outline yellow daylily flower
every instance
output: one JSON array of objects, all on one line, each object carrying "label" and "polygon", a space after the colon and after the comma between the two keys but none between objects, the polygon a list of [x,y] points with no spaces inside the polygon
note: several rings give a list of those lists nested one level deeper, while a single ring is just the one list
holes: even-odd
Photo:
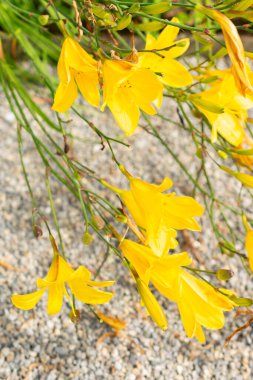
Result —
[{"label": "yellow daylily flower", "polygon": [[248,255],[249,262],[249,266],[252,272],[253,272],[253,231],[250,227],[249,223],[248,223],[245,215],[243,216],[243,220],[245,227],[246,231],[245,246],[246,251]]},{"label": "yellow daylily flower", "polygon": [[103,79],[104,83],[103,98],[103,104],[101,108],[103,111],[106,105],[109,107],[117,122],[120,127],[128,135],[132,134],[137,127],[140,116],[140,109],[151,116],[158,113],[152,104],[156,99],[161,99],[162,97],[163,87],[153,72],[147,69],[137,67],[136,64],[121,60],[106,60],[103,65]]},{"label": "yellow daylily flower", "polygon": [[[206,77],[219,77],[216,81],[211,84],[211,88],[195,95],[191,96],[191,100],[195,105],[206,117],[212,126],[212,134],[211,138],[212,142],[216,142],[217,138],[217,134],[219,134],[233,146],[238,146],[242,143],[244,136],[244,132],[245,122],[247,118],[247,110],[253,107],[253,100],[248,97],[245,97],[240,94],[236,86],[234,78],[230,70],[214,70],[206,72]],[[217,110],[212,106],[216,105]],[[198,101],[199,98],[202,101]]]},{"label": "yellow daylily flower", "polygon": [[232,63],[232,73],[234,77],[236,85],[240,93],[244,96],[248,93],[252,93],[253,89],[249,77],[246,62],[245,54],[242,42],[238,33],[237,29],[230,19],[222,13],[218,11],[198,4],[196,7],[196,9],[210,17],[216,21],[220,26],[223,32],[224,38],[228,53]]},{"label": "yellow daylily flower", "polygon": [[[145,49],[148,50],[154,50],[154,52],[144,52],[138,53],[139,60],[138,65],[141,67],[147,68],[158,74],[158,78],[162,81],[162,83],[172,87],[183,87],[191,84],[193,80],[193,77],[185,67],[175,59],[183,54],[188,48],[190,43],[188,38],[176,41],[175,41],[180,29],[174,26],[168,25],[162,31],[157,38],[154,37],[150,34],[147,35]],[[175,23],[179,22],[178,18],[173,18],[171,21]]]},{"label": "yellow daylily flower", "polygon": [[181,230],[186,229],[194,231],[199,231],[202,229],[194,218],[203,214],[204,208],[196,201],[192,197],[184,196],[176,196],[175,193],[163,194],[163,192],[171,187],[173,183],[170,178],[165,178],[160,185],[156,185],[148,183],[138,178],[135,178],[130,175],[128,177],[130,184],[130,190],[125,190],[110,188],[117,192],[137,224],[141,229],[146,240],[145,244],[150,246],[155,253],[159,256],[171,249],[175,248],[178,244],[176,240],[176,230]]},{"label": "yellow daylily flower", "polygon": [[196,337],[200,343],[205,343],[205,336],[201,327],[203,326],[208,329],[221,329],[224,325],[224,317],[223,312],[233,309],[234,302],[207,283],[195,277],[181,267],[191,264],[191,259],[186,252],[170,255],[165,254],[158,258],[151,249],[129,240],[124,240],[120,245],[123,254],[135,269],[143,283],[147,286],[150,281],[160,293],[172,301],[177,303],[183,324],[188,337]]},{"label": "yellow daylily flower", "polygon": [[66,288],[66,284],[68,285],[73,295],[80,301],[89,304],[101,304],[109,301],[113,294],[95,289],[94,287],[104,287],[113,285],[114,281],[99,282],[90,280],[91,274],[88,269],[81,265],[77,270],[73,270],[67,262],[60,255],[55,255],[52,263],[49,269],[48,273],[44,279],[39,278],[37,281],[37,287],[40,289],[35,292],[29,294],[21,295],[14,294],[11,299],[13,304],[18,308],[25,310],[29,310],[34,308],[45,292],[48,291],[48,302],[47,311],[49,315],[55,314],[59,313],[62,307],[64,295],[70,300],[70,297]]},{"label": "yellow daylily flower", "polygon": [[60,81],[60,83],[56,91],[53,104],[52,109],[58,112],[64,112],[68,110],[78,96],[77,86],[85,100],[92,105],[98,107],[100,100],[100,95],[98,87],[99,82],[98,77],[98,68],[97,63],[75,40],[68,36],[64,41],[61,52],[57,68]]}]

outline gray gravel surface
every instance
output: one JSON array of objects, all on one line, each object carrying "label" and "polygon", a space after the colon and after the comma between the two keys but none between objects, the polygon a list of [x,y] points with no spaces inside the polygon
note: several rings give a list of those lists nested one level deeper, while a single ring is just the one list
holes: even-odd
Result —
[{"label": "gray gravel surface", "polygon": [[[0,267],[0,379],[45,379],[49,380],[76,379],[98,380],[111,379],[140,380],[144,379],[171,380],[211,379],[248,380],[253,378],[252,329],[248,330],[236,337],[227,348],[223,347],[225,338],[243,321],[234,320],[235,312],[228,314],[225,328],[221,331],[206,331],[207,343],[203,346],[185,336],[176,306],[164,298],[157,296],[166,311],[170,328],[165,332],[160,331],[145,314],[139,303],[139,298],[131,278],[115,257],[110,256],[100,274],[101,279],[118,279],[114,297],[110,303],[102,307],[103,312],[127,320],[127,327],[116,337],[107,337],[101,344],[96,345],[99,338],[111,329],[95,320],[85,305],[79,305],[82,312],[80,323],[76,326],[69,320],[69,307],[65,304],[60,315],[48,318],[45,310],[46,296],[31,313],[13,308],[10,300],[11,294],[35,291],[35,278],[44,276],[51,261],[51,252],[46,233],[38,240],[34,238],[31,229],[31,204],[19,161],[16,134],[16,122],[2,93],[0,97],[0,155],[1,161],[0,186],[0,259],[18,270],[13,270]],[[169,155],[156,139],[139,129],[128,141],[132,145],[129,149],[115,144],[115,151],[121,162],[138,177],[158,183],[166,175],[173,179],[177,193],[190,193],[192,187]],[[83,220],[79,205],[70,193],[58,182],[53,181],[53,196],[69,261],[75,265],[85,264],[93,273],[101,262],[105,253],[105,245],[95,236],[92,245],[87,247],[82,244]],[[236,274],[227,284],[243,296],[252,296],[252,281],[243,268],[238,258],[231,258],[220,254],[206,215],[200,220],[204,230],[198,234],[188,233],[192,246],[189,250],[193,255],[196,264],[196,254],[202,261],[196,265],[207,265],[210,269],[225,267],[232,269]],[[103,152],[97,136],[73,114],[68,115],[72,119],[71,128],[74,134],[86,140],[86,142],[74,141],[74,153],[79,160],[118,186],[126,185],[124,178],[116,169],[107,147]],[[24,133],[24,158],[39,208],[53,226],[44,180],[44,169],[29,136]],[[189,171],[195,175],[200,162],[194,155],[194,147],[186,133],[169,122],[162,122],[157,118],[158,126],[172,148],[187,166]],[[233,202],[240,189],[238,182],[225,176],[208,162],[207,166],[218,195]],[[92,121],[113,137],[121,134],[109,112],[103,113],[82,105],[80,109]],[[165,101],[163,113],[177,119],[175,106]],[[119,205],[117,198],[92,182],[92,186]],[[230,220],[236,233],[243,226],[230,215]],[[252,213],[252,201],[245,195],[245,204]],[[31,125],[36,131],[37,126],[31,121]],[[43,106],[50,115],[49,106]],[[218,224],[220,216],[216,209]],[[181,249],[186,247],[183,239]]]}]

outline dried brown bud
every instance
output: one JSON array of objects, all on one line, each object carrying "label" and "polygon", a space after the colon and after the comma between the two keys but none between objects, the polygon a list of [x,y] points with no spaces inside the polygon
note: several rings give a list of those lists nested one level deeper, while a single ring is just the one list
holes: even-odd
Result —
[{"label": "dried brown bud", "polygon": [[35,237],[38,238],[42,236],[43,234],[43,232],[40,226],[36,225],[33,227],[33,232]]}]

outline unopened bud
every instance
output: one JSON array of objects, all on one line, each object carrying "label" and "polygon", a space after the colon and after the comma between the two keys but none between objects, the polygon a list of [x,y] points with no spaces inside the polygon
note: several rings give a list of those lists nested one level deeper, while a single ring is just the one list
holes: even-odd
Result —
[{"label": "unopened bud", "polygon": [[222,159],[226,160],[228,156],[227,155],[224,151],[218,150],[218,152],[217,152]]},{"label": "unopened bud", "polygon": [[216,271],[216,276],[219,280],[223,280],[226,281],[230,279],[234,274],[232,270],[224,269],[220,269]]},{"label": "unopened bud", "polygon": [[83,236],[83,240],[82,238],[84,244],[86,245],[90,245],[92,243],[93,239],[93,238],[89,232],[85,232]]},{"label": "unopened bud", "polygon": [[245,307],[249,307],[253,305],[253,300],[249,298],[246,298],[231,296],[230,299],[239,306]]},{"label": "unopened bud", "polygon": [[118,222],[123,223],[127,223],[127,217],[125,215],[121,214],[117,214],[115,218]]},{"label": "unopened bud", "polygon": [[71,320],[74,324],[78,324],[80,321],[80,311],[76,309],[75,310],[71,310],[70,314],[69,315]]},{"label": "unopened bud", "polygon": [[49,15],[40,15],[38,18],[39,23],[43,26],[47,25],[47,24],[49,20]]}]

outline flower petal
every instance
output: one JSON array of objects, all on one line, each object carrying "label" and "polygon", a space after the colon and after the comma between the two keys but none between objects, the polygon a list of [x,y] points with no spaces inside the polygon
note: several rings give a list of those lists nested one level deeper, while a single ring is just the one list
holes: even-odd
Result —
[{"label": "flower petal", "polygon": [[68,83],[62,82],[59,85],[56,91],[52,108],[52,110],[59,112],[66,112],[71,106],[77,97],[78,95],[76,84],[73,78],[71,78],[71,79]]},{"label": "flower petal", "polygon": [[113,294],[113,293],[101,291],[86,285],[79,280],[81,279],[74,279],[68,282],[68,283],[74,296],[80,301],[89,304],[102,304],[107,302],[112,298]]},{"label": "flower petal", "polygon": [[222,114],[219,114],[217,117],[213,125],[217,130],[220,135],[231,144],[235,146],[236,146],[240,145],[243,139],[244,135],[244,130],[238,118],[232,114],[228,112]]},{"label": "flower petal", "polygon": [[245,247],[248,255],[249,261],[249,265],[251,270],[253,271],[253,230],[249,230],[246,235]]},{"label": "flower petal", "polygon": [[127,89],[123,88],[119,88],[117,92],[113,98],[108,102],[108,106],[110,109],[116,121],[120,127],[127,135],[131,135],[135,130],[138,124],[139,119],[140,115],[139,108],[134,101],[133,97],[131,96],[131,92]]},{"label": "flower petal", "polygon": [[11,299],[12,303],[18,308],[25,310],[29,310],[34,308],[44,293],[47,289],[46,287],[35,292],[23,295],[18,295],[14,294]]},{"label": "flower petal", "polygon": [[59,313],[61,310],[63,302],[64,290],[65,287],[63,283],[56,283],[53,285],[49,286],[48,290],[48,302],[47,311],[49,315],[51,315]]},{"label": "flower petal", "polygon": [[166,330],[168,326],[166,318],[164,313],[161,307],[156,299],[146,284],[138,278],[136,281],[137,285],[138,291],[144,304],[148,311],[151,317],[154,321],[161,329]]},{"label": "flower petal", "polygon": [[158,63],[156,67],[156,71],[162,74],[161,78],[162,82],[171,87],[176,87],[180,88],[192,84],[193,80],[192,76],[186,68],[179,62],[173,59],[167,59],[165,58]]},{"label": "flower petal", "polygon": [[98,107],[100,102],[100,95],[98,87],[98,75],[97,70],[91,70],[93,71],[83,72],[75,72],[74,77],[78,87],[84,98],[87,102],[96,107]]}]

